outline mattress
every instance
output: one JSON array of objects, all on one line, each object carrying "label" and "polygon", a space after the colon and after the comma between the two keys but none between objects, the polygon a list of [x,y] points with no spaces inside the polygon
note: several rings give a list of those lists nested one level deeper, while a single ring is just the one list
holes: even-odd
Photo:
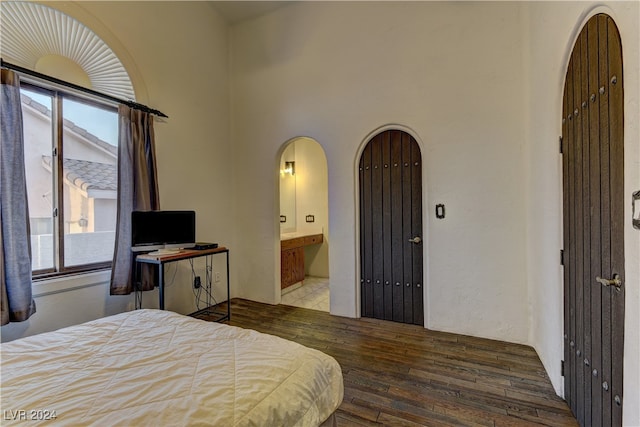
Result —
[{"label": "mattress", "polygon": [[2,424],[55,420],[54,425],[91,425],[102,426],[125,425],[181,426],[185,425],[246,426],[318,426],[339,407],[343,397],[343,381],[340,366],[333,358],[321,352],[281,338],[246,329],[199,320],[167,311],[153,310],[137,310],[10,342],[1,345],[1,388]]}]

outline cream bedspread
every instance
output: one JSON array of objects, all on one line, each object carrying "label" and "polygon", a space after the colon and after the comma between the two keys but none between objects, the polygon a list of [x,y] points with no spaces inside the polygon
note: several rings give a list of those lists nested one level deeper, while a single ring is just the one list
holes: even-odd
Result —
[{"label": "cream bedspread", "polygon": [[53,425],[90,425],[103,426],[126,425],[179,426],[188,425],[245,426],[318,426],[337,409],[343,399],[343,381],[340,366],[333,358],[323,353],[277,337],[226,325],[202,321],[167,311],[139,310],[120,314],[79,325],[2,344],[1,349],[1,390],[2,426],[26,419],[30,421],[55,413],[55,421],[42,423]]}]

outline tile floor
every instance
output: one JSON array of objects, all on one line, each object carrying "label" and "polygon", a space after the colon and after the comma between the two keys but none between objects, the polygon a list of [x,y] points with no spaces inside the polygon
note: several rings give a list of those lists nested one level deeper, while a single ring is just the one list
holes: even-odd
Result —
[{"label": "tile floor", "polygon": [[302,286],[292,291],[283,294],[281,300],[281,304],[329,312],[329,278],[325,278],[306,276]]}]

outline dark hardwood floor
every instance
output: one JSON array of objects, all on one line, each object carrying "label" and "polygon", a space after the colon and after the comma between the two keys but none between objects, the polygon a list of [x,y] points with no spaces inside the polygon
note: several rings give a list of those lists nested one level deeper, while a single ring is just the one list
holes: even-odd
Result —
[{"label": "dark hardwood floor", "polygon": [[342,367],[345,389],[343,402],[337,412],[338,426],[392,425],[397,426],[573,426],[577,424],[565,402],[556,395],[535,350],[527,346],[427,330],[422,327],[366,318],[354,319],[332,316],[328,313],[282,305],[275,306],[237,299],[232,299],[230,324],[279,336],[322,351],[334,357]]}]

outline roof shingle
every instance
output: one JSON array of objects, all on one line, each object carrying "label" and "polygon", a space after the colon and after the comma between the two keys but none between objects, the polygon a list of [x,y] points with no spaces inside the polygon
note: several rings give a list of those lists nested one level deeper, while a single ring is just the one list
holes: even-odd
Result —
[{"label": "roof shingle", "polygon": [[[115,164],[108,164],[83,160],[65,158],[63,161],[63,173],[65,178],[74,185],[83,190],[104,190],[117,191],[117,168]],[[42,156],[43,163],[51,169],[51,156]]]}]

